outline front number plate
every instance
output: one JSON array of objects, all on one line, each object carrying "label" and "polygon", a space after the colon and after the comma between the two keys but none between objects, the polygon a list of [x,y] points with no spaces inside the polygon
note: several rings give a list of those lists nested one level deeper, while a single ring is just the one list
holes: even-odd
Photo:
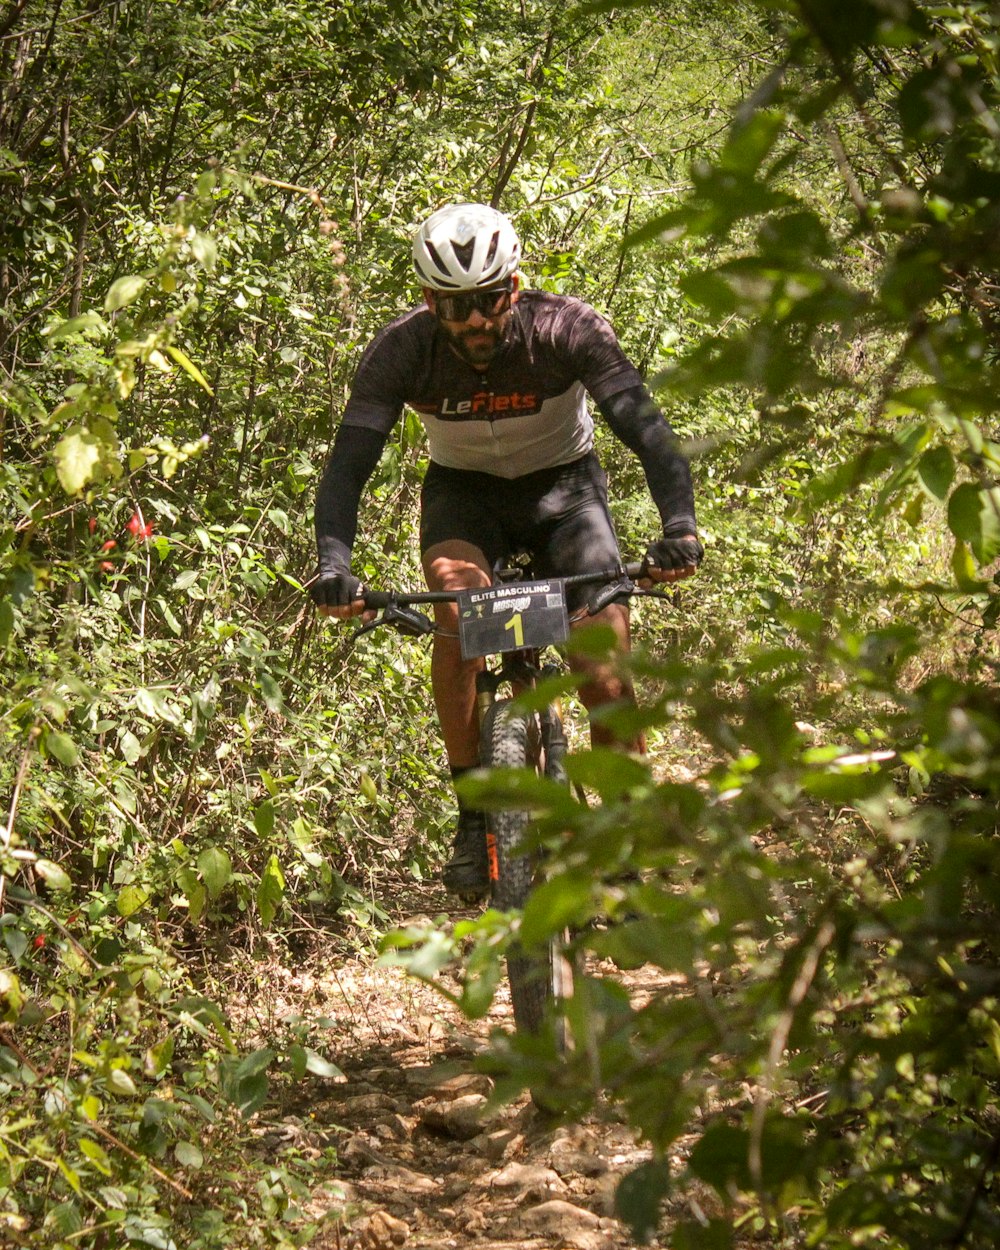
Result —
[{"label": "front number plate", "polygon": [[460,646],[462,657],[466,659],[526,648],[538,648],[563,642],[570,636],[564,584],[562,578],[543,581],[520,582],[482,589],[461,591],[458,596]]}]

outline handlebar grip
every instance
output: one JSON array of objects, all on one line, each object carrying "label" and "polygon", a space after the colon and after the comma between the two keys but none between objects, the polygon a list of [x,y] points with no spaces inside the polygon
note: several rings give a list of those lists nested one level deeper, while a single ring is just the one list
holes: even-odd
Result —
[{"label": "handlebar grip", "polygon": [[366,609],[381,610],[386,608],[392,600],[391,594],[387,592],[374,590],[362,587],[360,595],[364,602]]}]

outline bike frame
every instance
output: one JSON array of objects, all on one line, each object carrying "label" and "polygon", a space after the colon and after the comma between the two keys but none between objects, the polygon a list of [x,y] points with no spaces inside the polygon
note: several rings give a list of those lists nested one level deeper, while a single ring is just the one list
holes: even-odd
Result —
[{"label": "bike frame", "polygon": [[[566,587],[588,584],[604,584],[587,605],[586,614],[595,615],[610,603],[636,595],[667,596],[639,588],[632,579],[647,573],[644,564],[632,564],[559,579],[528,580],[526,569],[496,570],[493,587],[459,591],[393,592],[362,592],[366,607],[381,610],[382,616],[361,626],[355,636],[387,623],[402,633],[415,636],[437,633],[435,625],[417,606],[451,602],[459,607],[459,639],[464,658],[483,658],[475,685],[483,767],[532,767],[561,783],[567,782],[563,761],[567,748],[558,699],[536,712],[522,712],[514,702],[519,691],[535,687],[540,679],[560,669],[542,662],[541,655],[547,645],[567,641],[571,623],[566,606]],[[553,1001],[564,1000],[572,995],[572,969],[564,954],[564,940],[554,936],[543,954],[522,948],[515,939],[507,951],[508,978],[516,1027],[530,1034],[538,1033],[549,1021],[560,1049],[568,1045],[565,1018],[549,1011]],[[538,857],[522,848],[523,833],[531,818],[527,812],[504,808],[487,815],[487,856],[493,904],[507,911],[523,907],[534,885]],[[543,1104],[545,1091],[532,1091],[533,1098]],[[510,687],[511,698],[500,692],[505,685]]]}]

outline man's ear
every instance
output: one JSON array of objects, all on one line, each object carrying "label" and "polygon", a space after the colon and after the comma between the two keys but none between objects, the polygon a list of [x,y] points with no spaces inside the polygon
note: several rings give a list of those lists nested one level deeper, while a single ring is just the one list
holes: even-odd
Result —
[{"label": "man's ear", "polygon": [[425,302],[427,306],[432,313],[436,313],[436,293],[432,288],[424,287],[422,289]]}]

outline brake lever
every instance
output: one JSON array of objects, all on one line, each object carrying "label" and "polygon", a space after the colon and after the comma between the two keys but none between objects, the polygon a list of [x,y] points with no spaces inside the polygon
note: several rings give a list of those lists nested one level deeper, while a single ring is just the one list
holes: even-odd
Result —
[{"label": "brake lever", "polygon": [[638,588],[633,580],[626,574],[616,582],[604,587],[588,599],[587,608],[589,615],[596,615],[613,602],[625,602],[634,594],[639,593]]},{"label": "brake lever", "polygon": [[405,636],[418,637],[433,633],[435,627],[432,621],[423,613],[411,607],[402,607],[394,603],[390,603],[384,607],[381,615],[374,620],[361,625],[352,636],[356,639],[382,625],[389,625]]}]

